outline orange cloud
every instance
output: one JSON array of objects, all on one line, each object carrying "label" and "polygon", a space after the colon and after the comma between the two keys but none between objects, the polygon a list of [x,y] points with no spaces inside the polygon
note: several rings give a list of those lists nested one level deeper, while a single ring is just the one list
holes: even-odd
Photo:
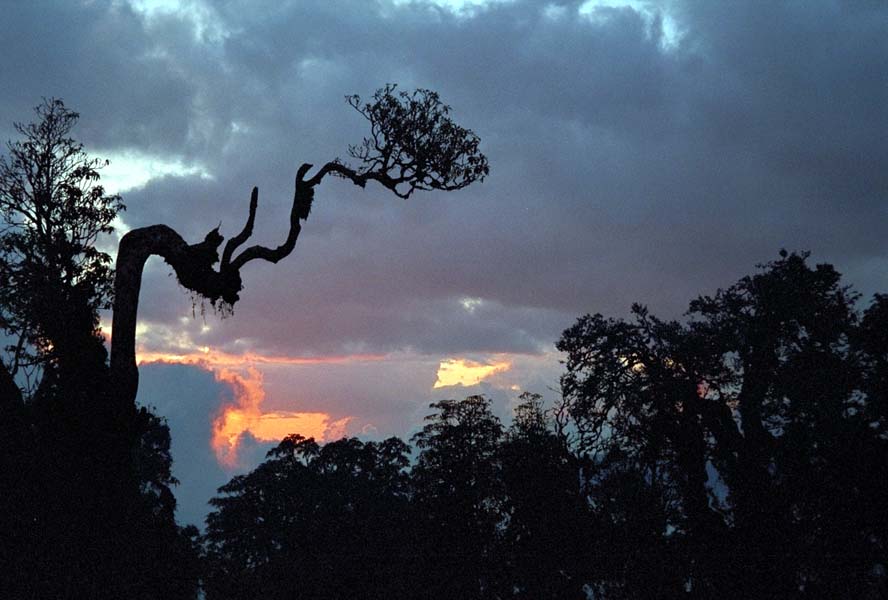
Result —
[{"label": "orange cloud", "polygon": [[220,464],[229,468],[240,467],[238,454],[244,434],[249,433],[256,439],[265,442],[276,442],[291,434],[300,434],[321,441],[335,440],[345,435],[347,426],[353,417],[334,419],[330,414],[322,412],[279,411],[263,412],[262,407],[265,397],[262,373],[254,366],[278,364],[297,365],[335,363],[356,360],[377,360],[381,358],[374,355],[341,356],[310,358],[299,358],[251,354],[235,355],[203,348],[198,352],[187,354],[177,354],[139,351],[138,363],[143,364],[156,362],[194,365],[213,372],[217,380],[226,384],[234,392],[234,402],[221,407],[213,422],[211,445]]},{"label": "orange cloud", "polygon": [[508,371],[512,366],[510,361],[501,361],[490,364],[485,364],[465,359],[448,359],[440,362],[437,374],[437,379],[433,386],[433,389],[455,385],[466,386],[476,385],[483,380],[497,373]]},{"label": "orange cloud", "polygon": [[288,411],[262,412],[261,406],[265,398],[261,373],[250,365],[244,375],[226,367],[216,372],[216,379],[229,385],[234,392],[236,404],[223,406],[213,423],[212,447],[220,464],[230,468],[238,467],[238,451],[243,435],[248,432],[259,441],[278,441],[290,434],[296,433],[322,441],[337,439],[345,434],[347,425],[352,416],[333,421],[331,415],[321,412],[302,412]]},{"label": "orange cloud", "polygon": [[210,369],[220,367],[240,367],[246,364],[302,365],[331,364],[348,362],[379,361],[385,359],[387,355],[367,354],[341,355],[310,357],[294,357],[274,355],[264,355],[252,353],[233,354],[211,349],[207,347],[202,347],[191,353],[176,353],[149,351],[141,349],[137,352],[137,364],[145,364],[155,362],[162,362],[203,366]]}]

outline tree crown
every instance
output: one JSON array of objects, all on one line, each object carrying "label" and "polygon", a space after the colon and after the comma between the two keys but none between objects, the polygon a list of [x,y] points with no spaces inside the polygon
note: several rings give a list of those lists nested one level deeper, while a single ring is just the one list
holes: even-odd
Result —
[{"label": "tree crown", "polygon": [[396,85],[389,84],[375,92],[372,102],[363,103],[358,95],[347,96],[347,102],[371,123],[371,135],[358,144],[349,147],[349,155],[361,162],[356,171],[358,176],[376,179],[401,197],[407,198],[416,190],[457,190],[484,179],[489,173],[488,159],[479,150],[480,139],[473,132],[454,123],[449,116],[451,108],[442,102],[436,92],[425,89],[416,89],[412,94],[404,91],[396,92]]},{"label": "tree crown", "polygon": [[37,121],[27,124],[14,124],[22,139],[7,142],[8,157],[0,157],[0,216],[3,226],[0,235],[0,327],[19,342],[7,349],[9,369],[14,372],[23,367],[44,364],[53,358],[55,349],[65,345],[65,338],[77,328],[79,335],[85,327],[95,334],[98,323],[98,310],[110,307],[113,281],[110,256],[96,247],[98,236],[113,232],[112,220],[124,207],[119,195],[108,195],[100,184],[100,169],[109,162],[87,156],[82,144],[69,136],[80,115],[66,108],[61,99],[45,99],[36,109]]}]

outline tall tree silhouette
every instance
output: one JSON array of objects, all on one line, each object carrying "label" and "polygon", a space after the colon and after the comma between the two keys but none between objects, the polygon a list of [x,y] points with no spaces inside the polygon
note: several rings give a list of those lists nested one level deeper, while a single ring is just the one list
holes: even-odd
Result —
[{"label": "tall tree silhouette", "polygon": [[554,431],[552,418],[543,408],[542,398],[539,394],[523,393],[511,424],[499,448],[508,524],[503,533],[501,559],[508,571],[506,589],[512,589],[516,598],[553,599],[586,598],[585,584],[592,579],[592,572],[600,561],[594,554],[592,515],[580,484],[577,462]]},{"label": "tall tree silhouette", "polygon": [[48,99],[36,108],[38,122],[14,125],[22,139],[7,144],[8,157],[0,157],[0,213],[4,224],[0,238],[0,327],[15,342],[6,348],[3,363],[6,380],[17,377],[26,383],[27,392],[34,393],[38,382],[48,385],[64,374],[58,372],[91,366],[82,361],[104,360],[98,330],[98,309],[110,308],[112,282],[111,257],[95,247],[99,235],[113,232],[111,221],[123,207],[119,196],[106,194],[99,182],[103,161],[88,157],[81,144],[69,136],[79,116],[57,99]]},{"label": "tall tree silhouette", "polygon": [[494,598],[500,593],[502,560],[498,557],[500,529],[504,516],[504,495],[500,473],[498,447],[503,431],[499,420],[490,410],[490,400],[483,396],[471,396],[463,400],[444,400],[430,405],[435,412],[426,417],[426,425],[412,439],[420,451],[412,473],[416,507],[420,521],[418,526],[424,541],[422,548],[423,572],[427,580],[426,589],[429,598]]},{"label": "tall tree silhouette", "polygon": [[0,159],[0,211],[4,224],[0,238],[0,326],[13,340],[0,364],[2,433],[0,534],[4,568],[0,578],[0,595],[7,597],[194,597],[197,580],[196,553],[190,533],[180,531],[173,520],[168,428],[147,409],[119,411],[108,393],[107,354],[98,330],[98,310],[110,306],[112,279],[109,256],[95,248],[98,235],[111,232],[111,220],[123,207],[118,196],[107,195],[98,181],[103,161],[89,158],[70,134],[78,115],[53,98],[36,107],[38,122],[15,126],[23,139],[8,144],[9,156]]},{"label": "tall tree silhouette", "polygon": [[632,322],[587,315],[565,332],[557,347],[567,353],[567,372],[562,380],[564,399],[560,412],[576,447],[606,472],[617,462],[634,467],[661,495],[670,546],[681,554],[682,583],[695,594],[764,597],[871,595],[885,592],[885,516],[871,508],[884,505],[886,485],[884,418],[879,412],[885,350],[884,334],[873,334],[884,315],[884,298],[878,298],[862,319],[854,308],[856,296],[840,284],[840,275],[829,265],[808,266],[805,255],[784,253],[760,273],[740,280],[735,286],[691,302],[688,324],[658,320],[636,305]]}]

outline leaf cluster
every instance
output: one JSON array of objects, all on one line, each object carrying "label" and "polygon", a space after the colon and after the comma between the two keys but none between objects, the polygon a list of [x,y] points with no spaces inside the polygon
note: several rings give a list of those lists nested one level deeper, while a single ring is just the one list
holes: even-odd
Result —
[{"label": "leaf cluster", "polygon": [[489,173],[488,159],[479,150],[480,139],[473,132],[454,123],[450,117],[450,107],[442,102],[436,92],[420,88],[413,92],[397,91],[395,84],[389,84],[374,93],[372,102],[363,103],[358,95],[347,96],[346,101],[370,122],[371,134],[360,143],[349,147],[349,154],[361,162],[356,170],[358,177],[374,178],[403,198],[407,198],[416,190],[457,190],[484,179]]}]

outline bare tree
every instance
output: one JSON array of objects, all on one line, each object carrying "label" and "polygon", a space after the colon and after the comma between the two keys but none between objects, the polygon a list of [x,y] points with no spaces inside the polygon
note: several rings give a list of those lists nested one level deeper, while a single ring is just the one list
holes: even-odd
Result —
[{"label": "bare tree", "polygon": [[155,225],[130,231],[121,239],[116,263],[111,360],[111,380],[114,394],[127,404],[134,401],[139,383],[135,357],[135,336],[139,293],[144,264],[150,255],[158,255],[174,268],[180,284],[217,307],[235,305],[242,287],[240,271],[250,261],[259,259],[276,263],[292,253],[301,230],[301,223],[310,213],[315,189],[328,174],[344,178],[363,188],[373,180],[401,198],[408,198],[416,190],[457,190],[484,179],[489,172],[488,160],[479,150],[479,138],[471,131],[457,125],[450,118],[450,107],[442,103],[437,93],[422,89],[409,94],[388,85],[376,92],[371,102],[362,103],[359,96],[348,96],[346,101],[369,121],[371,133],[362,143],[349,148],[349,155],[358,162],[353,166],[337,159],[325,164],[311,177],[306,178],[313,165],[304,163],[297,171],[287,238],[276,248],[254,245],[234,254],[251,237],[258,203],[258,188],[253,188],[246,222],[242,230],[225,244],[220,261],[218,251],[224,239],[217,229],[210,231],[202,242],[190,245],[173,229],[165,225]]}]

